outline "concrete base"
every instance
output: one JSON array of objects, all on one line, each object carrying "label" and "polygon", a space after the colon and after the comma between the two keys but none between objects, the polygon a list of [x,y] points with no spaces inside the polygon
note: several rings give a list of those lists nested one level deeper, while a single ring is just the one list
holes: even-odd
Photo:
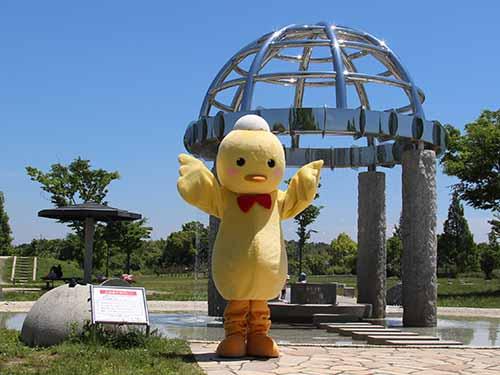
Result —
[{"label": "concrete base", "polygon": [[402,331],[402,335],[396,335],[378,336],[376,335],[372,336],[368,336],[365,338],[368,344],[378,345],[382,345],[391,340],[404,341],[418,342],[427,341],[439,341],[439,338],[432,336],[405,335]]},{"label": "concrete base", "polygon": [[335,283],[291,283],[291,304],[336,304],[337,286]]},{"label": "concrete base", "polygon": [[346,323],[359,322],[360,318],[359,317],[354,315],[340,314],[314,314],[313,317],[313,324],[317,326],[318,327],[323,323]]},{"label": "concrete base", "polygon": [[409,332],[389,332],[391,333],[383,332],[369,332],[371,333],[363,332],[352,332],[352,336],[351,334],[353,340],[367,340],[368,337],[380,337],[394,339],[399,339],[400,336],[404,339],[408,337],[421,337],[417,334],[419,333]]},{"label": "concrete base", "polygon": [[354,316],[360,319],[367,318],[371,315],[371,305],[363,304],[339,304],[335,305],[327,304],[289,304],[277,302],[269,302],[269,306],[271,311],[271,320],[275,322],[300,323],[305,323],[312,324],[314,314],[340,314]]},{"label": "concrete base", "polygon": [[381,344],[385,345],[398,346],[424,346],[439,347],[458,346],[463,345],[461,342],[455,341],[428,340],[387,340]]}]

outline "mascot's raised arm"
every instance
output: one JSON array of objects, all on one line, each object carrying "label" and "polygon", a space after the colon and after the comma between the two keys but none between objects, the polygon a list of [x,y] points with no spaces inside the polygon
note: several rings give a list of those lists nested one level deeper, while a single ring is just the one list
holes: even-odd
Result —
[{"label": "mascot's raised arm", "polygon": [[222,141],[219,147],[216,163],[218,180],[200,160],[185,154],[179,155],[180,175],[177,185],[180,194],[186,202],[221,220],[212,255],[212,273],[215,284],[220,293],[228,302],[224,315],[225,338],[217,347],[217,354],[226,357],[256,356],[261,357],[279,357],[279,350],[273,339],[268,336],[271,323],[267,301],[279,295],[287,274],[287,260],[281,224],[281,220],[294,217],[307,207],[315,197],[323,161],[315,161],[300,168],[290,182],[287,191],[280,191],[278,187],[283,177],[286,165],[283,147],[277,137],[270,132],[267,122],[261,117],[254,115],[245,115],[238,120],[233,129]]}]

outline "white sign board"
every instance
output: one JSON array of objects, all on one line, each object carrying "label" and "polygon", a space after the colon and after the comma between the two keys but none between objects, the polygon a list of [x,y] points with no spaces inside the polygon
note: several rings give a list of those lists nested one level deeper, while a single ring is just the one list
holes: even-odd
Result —
[{"label": "white sign board", "polygon": [[139,324],[149,325],[149,316],[147,306],[145,289],[136,287],[119,287],[97,286],[91,285],[90,289],[91,299],[92,323]]}]

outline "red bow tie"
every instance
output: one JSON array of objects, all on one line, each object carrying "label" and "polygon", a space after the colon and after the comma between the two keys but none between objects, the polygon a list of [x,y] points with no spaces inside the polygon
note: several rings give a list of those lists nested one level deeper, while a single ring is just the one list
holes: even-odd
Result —
[{"label": "red bow tie", "polygon": [[247,213],[256,202],[263,207],[267,209],[271,209],[272,203],[271,194],[245,194],[237,197],[237,201],[240,208],[243,212]]}]

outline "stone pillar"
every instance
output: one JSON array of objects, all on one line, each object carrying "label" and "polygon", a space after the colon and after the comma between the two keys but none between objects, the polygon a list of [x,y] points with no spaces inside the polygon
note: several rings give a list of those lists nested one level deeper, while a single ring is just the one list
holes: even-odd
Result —
[{"label": "stone pillar", "polygon": [[402,264],[402,273],[403,326],[431,327],[436,326],[437,278],[436,272],[437,254],[436,221],[436,162],[434,150],[407,150],[402,153],[402,241],[403,245]]},{"label": "stone pillar", "polygon": [[358,247],[357,270],[358,303],[372,304],[372,318],[384,318],[386,305],[385,297],[386,291],[386,242],[385,238],[386,226],[385,199],[385,176],[383,172],[370,171],[360,173],[358,177]]},{"label": "stone pillar", "polygon": [[225,307],[227,303],[225,299],[221,296],[216,287],[212,277],[212,253],[215,240],[218,231],[220,220],[214,216],[210,216],[209,221],[209,268],[208,291],[208,316],[218,316],[222,318]]},{"label": "stone pillar", "polygon": [[[208,269],[209,273],[208,286],[208,315],[222,317],[227,303],[227,301],[221,296],[216,287],[212,277],[212,255],[216,237],[219,228],[220,220],[213,216],[209,216],[209,265]],[[216,176],[216,168],[215,161],[211,172]]]}]

